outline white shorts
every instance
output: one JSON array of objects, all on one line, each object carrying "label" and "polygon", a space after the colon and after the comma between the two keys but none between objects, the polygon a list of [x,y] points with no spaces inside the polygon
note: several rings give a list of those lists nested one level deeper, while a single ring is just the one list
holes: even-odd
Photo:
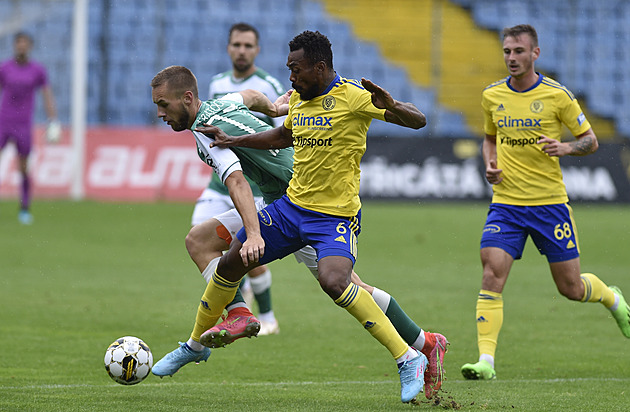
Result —
[{"label": "white shorts", "polygon": [[[232,238],[236,238],[236,234],[243,226],[242,218],[236,209],[233,208],[229,210],[214,216],[229,232]],[[315,249],[308,245],[293,253],[298,263],[304,263],[314,276],[318,279],[317,262],[317,255]],[[260,210],[267,206],[267,205],[262,198],[255,198],[256,202],[256,209]]]},{"label": "white shorts", "polygon": [[[228,211],[235,208],[231,196],[218,193],[214,190],[206,188],[199,197],[193,211],[191,223],[194,226]],[[262,197],[253,197],[256,203],[262,201]],[[225,223],[221,222],[227,227],[228,227]]]}]

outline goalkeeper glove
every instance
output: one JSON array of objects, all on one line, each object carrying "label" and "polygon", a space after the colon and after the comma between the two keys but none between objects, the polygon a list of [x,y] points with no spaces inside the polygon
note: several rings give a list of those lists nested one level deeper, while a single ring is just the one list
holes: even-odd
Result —
[{"label": "goalkeeper glove", "polygon": [[51,120],[48,125],[45,134],[46,141],[49,143],[56,143],[60,140],[61,134],[61,126],[58,120]]}]

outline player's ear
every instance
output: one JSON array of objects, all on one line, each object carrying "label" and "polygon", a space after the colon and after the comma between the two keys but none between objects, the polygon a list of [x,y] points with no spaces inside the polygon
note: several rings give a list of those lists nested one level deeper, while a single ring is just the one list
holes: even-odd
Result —
[{"label": "player's ear", "polygon": [[186,91],[185,93],[184,91],[183,102],[187,105],[191,105],[194,101],[194,96],[192,92],[193,91]]},{"label": "player's ear", "polygon": [[537,60],[539,57],[541,52],[540,47],[535,47],[533,50],[533,54],[534,60]]},{"label": "player's ear", "polygon": [[315,70],[318,74],[322,74],[325,72],[326,68],[326,64],[324,61],[320,61],[315,64]]}]

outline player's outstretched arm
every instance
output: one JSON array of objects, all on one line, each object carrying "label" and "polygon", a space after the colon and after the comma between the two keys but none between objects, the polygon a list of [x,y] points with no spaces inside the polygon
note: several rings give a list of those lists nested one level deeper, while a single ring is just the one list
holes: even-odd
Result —
[{"label": "player's outstretched arm", "polygon": [[368,79],[362,78],[361,82],[365,89],[372,93],[372,102],[376,108],[386,109],[385,116],[385,121],[414,129],[420,129],[426,125],[426,117],[416,106],[411,103],[400,102],[394,99],[388,91]]},{"label": "player's outstretched arm", "polygon": [[248,89],[238,92],[243,98],[243,102],[250,110],[262,113],[271,117],[279,117],[288,114],[288,103],[292,90],[279,97],[275,102],[271,102],[265,94],[257,90],[251,89]]},{"label": "player's outstretched arm", "polygon": [[209,148],[216,147],[224,148],[236,146],[239,147],[245,147],[259,149],[278,149],[292,146],[293,140],[292,135],[292,131],[282,126],[262,132],[240,136],[229,136],[219,128],[215,126],[204,125],[196,128],[195,131],[202,133],[215,140],[209,144]]}]

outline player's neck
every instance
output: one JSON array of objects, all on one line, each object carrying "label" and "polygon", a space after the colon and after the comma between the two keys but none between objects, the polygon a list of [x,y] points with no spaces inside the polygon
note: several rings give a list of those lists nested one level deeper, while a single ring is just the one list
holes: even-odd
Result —
[{"label": "player's neck", "polygon": [[335,79],[337,75],[337,74],[334,70],[330,70],[326,75],[323,82],[320,92],[320,94],[323,94],[328,88]]},{"label": "player's neck", "polygon": [[193,112],[195,113],[189,113],[192,111],[188,109],[189,115],[189,123],[187,127],[189,129],[192,127],[199,112],[201,108],[203,101],[202,103],[201,99],[197,99],[193,105],[192,104],[192,108],[196,108],[197,109]]},{"label": "player's neck", "polygon": [[29,60],[27,55],[15,55],[15,60],[18,64],[23,65],[28,63]]},{"label": "player's neck", "polygon": [[233,68],[233,74],[232,74],[235,79],[241,80],[246,78],[250,76],[256,72],[257,68],[254,64],[250,68],[245,71],[239,71]]},{"label": "player's neck", "polygon": [[510,79],[510,84],[514,89],[518,91],[522,91],[526,90],[530,88],[538,81],[539,75],[533,70],[521,76],[517,77],[512,76]]}]

